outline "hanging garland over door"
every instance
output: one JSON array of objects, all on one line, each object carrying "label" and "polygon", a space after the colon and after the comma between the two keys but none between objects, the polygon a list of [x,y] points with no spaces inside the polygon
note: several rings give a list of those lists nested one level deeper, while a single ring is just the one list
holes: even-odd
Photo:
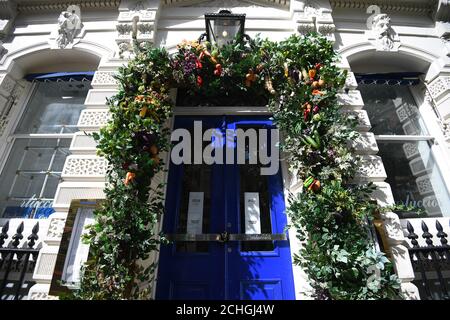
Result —
[{"label": "hanging garland over door", "polygon": [[177,87],[189,105],[249,105],[267,103],[275,121],[284,136],[280,148],[286,155],[291,171],[296,173],[303,183],[302,192],[290,196],[288,212],[303,247],[293,262],[303,267],[309,277],[317,299],[389,299],[398,297],[399,282],[392,270],[392,263],[381,253],[376,251],[369,233],[368,221],[374,212],[385,210],[369,199],[374,188],[371,184],[360,186],[351,183],[359,168],[358,158],[348,143],[357,137],[356,119],[340,111],[336,96],[345,82],[346,74],[336,67],[336,54],[330,41],[317,34],[302,37],[294,35],[281,42],[257,39],[250,42],[237,41],[219,49],[208,43],[183,42],[171,57],[164,49],[147,48],[138,53],[135,58],[119,71],[117,78],[120,84],[119,93],[108,102],[112,118],[94,137],[98,142],[98,153],[107,159],[110,165],[107,175],[106,199],[100,209],[95,212],[96,220],[85,240],[90,243],[90,257],[84,268],[80,289],[73,292],[70,298],[93,299],[133,299],[151,297],[149,285],[141,285],[152,282],[155,268],[154,264],[144,268],[140,262],[147,259],[166,239],[156,231],[157,220],[164,212],[163,185],[151,184],[155,175],[163,170],[164,165],[159,156],[169,149],[167,124],[173,105],[169,97],[169,90]]}]

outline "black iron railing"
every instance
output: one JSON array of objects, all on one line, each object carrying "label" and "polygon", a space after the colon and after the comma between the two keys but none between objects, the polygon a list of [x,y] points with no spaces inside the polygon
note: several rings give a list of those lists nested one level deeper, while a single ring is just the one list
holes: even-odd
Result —
[{"label": "black iron railing", "polygon": [[23,233],[24,229],[24,222],[20,223],[11,239],[10,245],[3,247],[8,237],[9,221],[2,226],[0,237],[0,300],[11,300],[9,299],[19,300],[28,294],[28,289],[30,288],[24,290],[24,285],[26,274],[32,273],[36,264],[37,257],[40,249],[34,248],[37,239],[38,241],[39,222],[36,223],[27,239],[28,241],[25,246],[20,248],[18,247],[21,241],[24,237]]},{"label": "black iron railing", "polygon": [[421,222],[422,238],[425,239],[426,246],[420,246],[418,241],[419,235],[416,234],[412,225],[408,220],[407,225],[408,237],[412,245],[409,249],[409,253],[415,274],[416,278],[413,282],[419,289],[420,295],[422,300],[450,300],[450,294],[449,290],[450,286],[450,247],[448,244],[447,235],[444,231],[440,222],[436,219],[437,241],[433,244],[433,236],[429,231],[427,224],[423,221]]}]

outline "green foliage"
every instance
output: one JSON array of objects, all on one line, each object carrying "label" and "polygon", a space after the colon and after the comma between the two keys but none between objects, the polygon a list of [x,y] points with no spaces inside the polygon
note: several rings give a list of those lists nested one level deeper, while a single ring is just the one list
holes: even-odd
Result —
[{"label": "green foliage", "polygon": [[[164,124],[170,116],[172,106],[167,92],[174,86],[184,91],[190,104],[215,105],[251,104],[267,101],[276,123],[283,134],[282,148],[292,169],[304,183],[303,192],[290,197],[288,213],[303,245],[294,262],[304,268],[312,282],[318,299],[385,299],[398,297],[399,282],[392,270],[392,265],[382,253],[376,252],[369,236],[368,224],[373,213],[384,210],[370,200],[373,185],[355,186],[349,183],[358,170],[358,160],[348,142],[358,137],[355,131],[356,119],[342,114],[335,95],[345,82],[346,74],[336,67],[336,55],[330,42],[320,35],[312,34],[304,37],[294,35],[281,42],[257,39],[249,42],[234,42],[219,49],[208,43],[184,42],[178,46],[178,51],[170,58],[164,49],[145,48],[125,67],[121,68],[117,78],[120,84],[120,92],[108,102],[112,116],[107,126],[94,136],[98,143],[98,154],[106,158],[109,163],[106,199],[100,209],[95,212],[96,220],[85,240],[90,243],[90,257],[84,268],[80,289],[66,298],[95,299],[116,299],[149,298],[149,288],[140,289],[139,283],[151,283],[154,276],[155,264],[143,267],[140,261],[147,259],[165,239],[155,231],[158,218],[164,211],[162,185],[152,185],[153,177],[164,169],[158,154],[168,150],[168,131]],[[378,276],[371,275],[374,268],[380,272]]]},{"label": "green foliage", "polygon": [[[261,49],[267,61],[268,72],[272,77],[276,94],[270,102],[270,107],[277,125],[283,133],[284,139],[281,147],[285,151],[292,170],[298,173],[298,178],[305,182],[302,192],[290,198],[288,213],[303,245],[294,262],[302,266],[311,280],[318,299],[389,299],[398,297],[399,282],[392,269],[392,263],[381,253],[376,251],[370,239],[368,225],[374,212],[381,211],[379,207],[371,201],[370,196],[374,189],[372,184],[357,187],[349,183],[355,175],[359,166],[359,162],[348,142],[354,140],[358,135],[355,129],[356,119],[344,115],[340,112],[336,97],[339,90],[345,82],[346,73],[339,70],[335,65],[337,57],[331,42],[316,34],[312,34],[306,37],[293,36],[279,43],[265,42]],[[377,268],[378,276],[371,274]]]},{"label": "green foliage", "polygon": [[[167,92],[169,88],[166,76],[170,71],[168,54],[163,50],[153,49],[141,53],[125,67],[121,68],[117,77],[121,84],[121,90],[109,103],[112,118],[99,134],[94,134],[94,138],[98,141],[98,154],[106,158],[109,162],[107,187],[105,189],[106,199],[99,210],[95,211],[96,223],[92,225],[85,240],[90,243],[90,257],[84,269],[80,289],[75,291],[71,298],[94,299],[150,298],[148,290],[140,290],[137,284],[141,282],[151,282],[155,265],[145,266],[139,261],[148,259],[151,252],[155,251],[164,239],[154,231],[159,216],[164,212],[162,185],[151,186],[152,178],[163,169],[163,162],[159,159],[158,154],[168,150],[167,130],[163,125],[171,114],[171,104]],[[131,173],[135,175],[126,183],[126,178]],[[147,109],[144,115],[143,108]]]}]

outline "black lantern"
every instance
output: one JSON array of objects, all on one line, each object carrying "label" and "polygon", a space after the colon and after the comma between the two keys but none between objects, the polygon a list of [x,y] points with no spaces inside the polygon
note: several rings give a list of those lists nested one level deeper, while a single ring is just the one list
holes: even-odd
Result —
[{"label": "black lantern", "polygon": [[[208,41],[215,44],[220,47],[234,40],[236,36],[244,36],[245,14],[233,14],[228,10],[222,10],[217,13],[209,13],[205,14],[206,35]],[[200,39],[202,39],[205,35],[204,33]]]}]

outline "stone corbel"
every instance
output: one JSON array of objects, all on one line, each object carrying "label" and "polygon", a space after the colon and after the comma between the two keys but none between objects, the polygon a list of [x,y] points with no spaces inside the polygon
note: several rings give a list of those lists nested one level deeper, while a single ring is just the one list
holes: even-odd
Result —
[{"label": "stone corbel", "polygon": [[67,9],[61,12],[58,18],[57,23],[57,27],[51,34],[49,38],[49,44],[52,49],[71,49],[75,45],[84,37],[85,31],[81,22],[81,15],[80,8],[75,5],[69,5]]},{"label": "stone corbel", "polygon": [[435,11],[433,15],[434,20],[437,21],[449,21],[450,19],[450,1],[448,0],[439,0]]},{"label": "stone corbel", "polygon": [[377,51],[389,51],[396,52],[400,46],[400,40],[398,35],[392,27],[391,22],[391,18],[386,14],[382,13],[378,13],[371,18],[370,28],[371,29],[365,32],[367,39],[373,44]]},{"label": "stone corbel", "polygon": [[392,212],[386,212],[381,214],[381,218],[383,221],[385,233],[388,241],[390,245],[394,245],[404,243],[406,241],[404,236],[402,227],[398,215]]},{"label": "stone corbel", "polygon": [[3,43],[4,42],[0,41],[0,61],[7,52],[7,50],[8,49],[4,48]]},{"label": "stone corbel", "polygon": [[331,11],[322,7],[318,8],[310,4],[306,4],[306,5],[298,7],[298,11],[294,13],[294,20],[297,26],[297,31],[302,34],[306,34],[310,32],[317,32],[327,37],[331,40],[334,41],[335,26],[331,15]]},{"label": "stone corbel", "polygon": [[134,48],[135,42],[142,47],[153,44],[156,25],[156,18],[157,8],[151,7],[151,3],[145,4],[139,2],[135,3],[131,2],[125,3],[119,14],[117,27],[118,34],[116,40],[119,49],[117,55],[123,59],[131,59],[134,55]]},{"label": "stone corbel", "polygon": [[[17,14],[17,5],[15,1],[9,0],[7,1],[0,1],[0,39],[4,39],[7,38],[10,34],[13,28]],[[1,50],[0,52],[0,60],[1,58]]]}]

